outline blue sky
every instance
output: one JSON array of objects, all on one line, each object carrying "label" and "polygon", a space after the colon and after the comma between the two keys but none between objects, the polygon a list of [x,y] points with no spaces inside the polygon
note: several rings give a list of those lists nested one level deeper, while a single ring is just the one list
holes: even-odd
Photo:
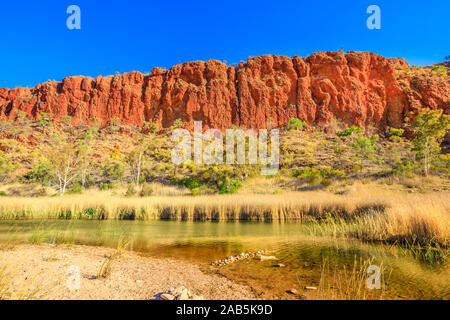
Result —
[{"label": "blue sky", "polygon": [[[194,60],[218,59],[230,63],[238,63],[252,55],[273,54],[306,56],[316,51],[335,51],[343,47],[345,51],[351,50],[370,51],[389,57],[405,57],[411,64],[428,65],[442,61],[444,56],[450,55],[450,25],[448,15],[450,11],[450,1],[446,0],[387,0],[322,1],[284,0],[268,1],[264,0],[196,1],[140,1],[66,0],[52,1],[48,0],[26,1],[2,1],[0,8],[1,43],[0,48],[0,87],[31,86],[50,80],[60,80],[69,75],[81,75],[94,76],[128,72],[134,70],[149,72],[156,66],[167,68],[179,63]],[[66,26],[67,15],[66,10],[71,3],[81,7],[81,30],[68,30]],[[369,30],[366,26],[367,6],[377,4],[381,9],[381,30]]]}]

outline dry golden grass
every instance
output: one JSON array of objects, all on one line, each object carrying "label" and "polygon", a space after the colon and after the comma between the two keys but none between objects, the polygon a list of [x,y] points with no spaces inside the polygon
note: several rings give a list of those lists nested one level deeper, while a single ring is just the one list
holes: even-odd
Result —
[{"label": "dry golden grass", "polygon": [[325,300],[381,300],[384,298],[386,291],[386,284],[392,270],[385,270],[384,266],[380,264],[380,288],[371,290],[367,288],[367,282],[368,276],[366,271],[369,266],[373,264],[373,259],[363,260],[358,261],[355,259],[352,268],[348,270],[346,266],[330,265],[329,261],[325,260],[322,262],[322,266],[320,282],[320,299]]},{"label": "dry golden grass", "polygon": [[411,195],[406,197],[407,201],[401,197],[391,200],[396,203],[383,214],[367,215],[361,217],[361,228],[356,232],[356,236],[362,239],[377,240],[393,242],[405,242],[409,244],[436,243],[447,247],[450,234],[450,199],[448,193],[438,193],[440,194],[418,195]]},{"label": "dry golden grass", "polygon": [[376,241],[403,242],[411,244],[432,243],[447,246],[450,233],[450,202],[449,192],[411,193],[395,191],[395,186],[384,186],[368,183],[355,183],[345,187],[344,192],[315,191],[297,192],[288,191],[280,194],[252,194],[250,189],[234,195],[166,196],[134,197],[124,197],[122,191],[110,192],[91,190],[82,195],[69,195],[62,197],[25,198],[21,197],[2,197],[0,201],[0,219],[6,220],[17,219],[119,219],[146,220],[150,219],[231,221],[238,220],[265,221],[280,221],[293,220],[316,223],[325,234],[330,231],[322,226],[333,222],[333,236],[347,236]]},{"label": "dry golden grass", "polygon": [[367,197],[363,199],[358,199],[351,196],[339,196],[324,191],[306,192],[291,192],[280,195],[250,195],[246,194],[224,195],[176,196],[125,197],[118,194],[114,195],[108,192],[92,190],[82,195],[69,195],[62,197],[25,198],[19,197],[2,197],[0,204],[0,219],[43,218],[64,218],[77,219],[84,218],[107,219],[138,219],[225,220],[288,220],[292,219],[305,221],[311,218],[319,219],[332,215],[349,218],[366,210],[377,208],[383,210],[384,204],[378,199]]}]

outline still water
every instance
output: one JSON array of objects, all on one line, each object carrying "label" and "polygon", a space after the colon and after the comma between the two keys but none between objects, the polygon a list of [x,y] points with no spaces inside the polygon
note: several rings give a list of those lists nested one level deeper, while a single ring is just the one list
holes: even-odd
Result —
[{"label": "still water", "polygon": [[[324,238],[310,235],[305,230],[305,226],[299,223],[221,222],[139,221],[40,220],[29,220],[25,221],[4,221],[0,223],[0,241],[25,241],[95,245],[115,247],[120,239],[125,239],[132,249],[146,255],[184,260],[197,264],[206,272],[218,273],[254,288],[255,293],[262,298],[275,299],[299,298],[286,292],[293,288],[309,299],[334,298],[413,299],[450,299],[450,268],[446,257],[436,260],[426,259],[421,255],[397,246],[367,244],[354,240]],[[265,254],[275,256],[279,259],[272,261],[261,261],[255,258],[242,261],[219,268],[210,267],[211,262],[233,255],[265,249]],[[364,272],[369,265],[381,266],[382,288],[369,290],[365,287],[368,275]],[[319,289],[311,291],[305,290],[306,285]],[[274,267],[280,263],[286,266],[281,268]]]}]

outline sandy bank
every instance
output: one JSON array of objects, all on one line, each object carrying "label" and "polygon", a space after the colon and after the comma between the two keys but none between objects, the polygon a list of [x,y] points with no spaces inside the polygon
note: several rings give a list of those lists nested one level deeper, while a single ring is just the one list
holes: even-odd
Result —
[{"label": "sandy bank", "polygon": [[[111,263],[111,273],[105,278],[98,278],[99,271],[108,256],[114,254],[115,250],[101,247],[74,246],[30,245],[19,245],[10,250],[0,251],[0,270],[4,269],[3,276],[0,275],[0,281],[7,284],[7,295],[13,294],[13,298],[25,298],[30,296],[34,299],[40,297],[44,299],[154,299],[158,294],[179,286],[185,286],[194,294],[202,296],[206,299],[251,299],[255,298],[250,289],[220,276],[203,273],[198,266],[180,261],[141,256],[133,252],[124,252]],[[76,271],[78,267],[80,271],[80,285],[78,290],[70,290],[67,283],[76,288]]]}]

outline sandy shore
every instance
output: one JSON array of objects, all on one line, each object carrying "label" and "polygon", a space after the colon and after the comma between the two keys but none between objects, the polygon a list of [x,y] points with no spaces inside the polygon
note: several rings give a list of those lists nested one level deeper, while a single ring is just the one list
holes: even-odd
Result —
[{"label": "sandy shore", "polygon": [[[114,254],[115,250],[101,247],[75,246],[56,246],[46,245],[19,245],[10,250],[0,251],[0,272],[3,268],[3,277],[0,281],[6,282],[7,294],[13,294],[13,298],[24,298],[28,296],[32,298],[55,299],[154,299],[171,288],[184,286],[196,295],[202,296],[206,299],[255,299],[254,295],[249,288],[238,284],[221,276],[203,273],[198,266],[177,260],[144,257],[132,252],[124,252],[112,262],[110,274],[105,278],[97,278],[100,268],[108,256]],[[76,272],[78,267],[80,271],[79,289],[77,291]]]}]

